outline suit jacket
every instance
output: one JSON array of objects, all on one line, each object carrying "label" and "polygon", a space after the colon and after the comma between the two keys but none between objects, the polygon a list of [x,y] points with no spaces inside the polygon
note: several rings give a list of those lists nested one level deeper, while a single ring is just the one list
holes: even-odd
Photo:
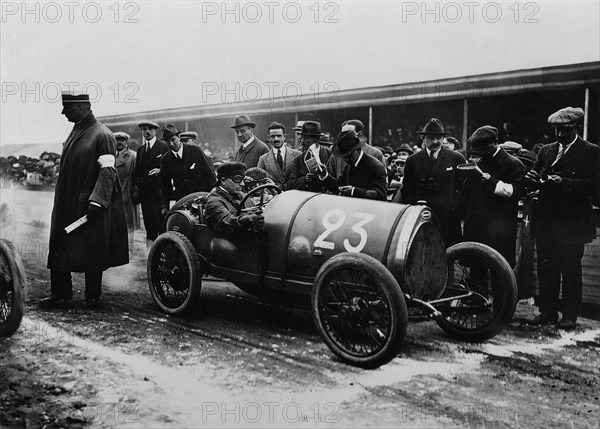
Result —
[{"label": "suit jacket", "polygon": [[202,191],[206,192],[210,192],[216,184],[216,178],[212,164],[210,160],[198,146],[193,145],[183,144],[182,159],[178,160],[172,151],[168,151],[162,158],[161,164],[160,183],[161,209],[168,209],[170,200],[177,201],[189,194]]},{"label": "suit jacket", "polygon": [[[314,177],[312,182],[307,182],[306,179],[308,172],[305,162],[306,151],[304,151],[294,159],[291,166],[288,170],[284,188],[286,190],[296,189],[314,192],[323,192],[325,189],[321,181],[316,177]],[[319,147],[319,158],[322,164],[326,165],[329,158],[330,158],[331,154],[330,150],[321,145]]]},{"label": "suit jacket", "polygon": [[135,228],[136,220],[136,210],[135,205],[132,200],[133,194],[133,176],[137,153],[130,149],[128,149],[117,154],[115,167],[116,166],[118,176],[121,184],[123,195],[123,200],[127,224],[129,230],[131,231]]},{"label": "suit jacket", "polygon": [[270,150],[269,147],[255,136],[253,142],[244,150],[242,145],[238,150],[235,155],[234,161],[244,163],[248,169],[252,168],[257,166],[259,158]]},{"label": "suit jacket", "polygon": [[[482,184],[479,176],[470,176],[464,183],[458,200],[460,205],[466,209],[464,228],[464,240],[480,242],[488,245],[501,253],[511,266],[515,265],[518,202],[526,194],[524,184],[524,168],[521,161],[507,153],[504,149],[500,149],[494,157],[483,157],[478,164],[481,170],[490,174],[491,178]],[[512,185],[513,191],[510,197],[496,195],[495,190],[499,181]]]},{"label": "suit jacket", "polygon": [[160,168],[162,156],[169,150],[167,144],[162,140],[157,139],[150,151],[147,151],[145,143],[138,148],[134,173],[134,180],[137,187],[142,204],[144,203],[145,197],[153,196],[158,200],[159,192],[159,175],[148,176],[148,173],[155,168]]},{"label": "suit jacket", "polygon": [[467,161],[462,154],[442,147],[439,152],[435,163],[433,166],[426,150],[424,149],[408,158],[404,173],[403,186],[401,191],[403,204],[415,204],[420,200],[425,200],[435,214],[439,224],[442,236],[447,247],[461,241],[460,217],[457,212],[455,198],[465,176],[455,167]]},{"label": "suit jacket", "polygon": [[291,166],[293,161],[301,152],[286,145],[285,148],[285,156],[283,168],[280,168],[277,162],[275,153],[272,149],[267,153],[263,154],[258,161],[258,167],[266,171],[268,176],[277,186],[281,187],[284,185],[286,176],[287,170]]},{"label": "suit jacket", "polygon": [[591,242],[596,236],[591,196],[600,191],[600,147],[578,137],[566,153],[552,166],[559,150],[559,142],[542,146],[533,169],[541,175],[550,174],[559,174],[562,178],[561,183],[546,182],[540,186],[539,201],[537,208],[534,212],[534,220],[533,229],[535,234],[551,230],[557,240],[566,243],[584,243]]},{"label": "suit jacket", "polygon": [[[343,158],[334,157],[330,157],[327,165],[328,173],[335,177],[339,179],[341,178],[346,168],[347,164]],[[385,167],[387,166],[386,162],[381,151],[375,147],[371,146],[368,143],[364,143],[361,148],[365,154],[367,154],[377,159]],[[387,168],[386,170],[386,176],[387,174]]]},{"label": "suit jacket", "polygon": [[338,194],[338,186],[350,185],[355,187],[352,197],[381,200],[383,201],[387,200],[387,190],[386,171],[384,166],[375,158],[363,152],[363,156],[357,166],[346,164],[345,168],[341,177],[337,178],[328,175],[323,182],[323,186],[333,193]]}]

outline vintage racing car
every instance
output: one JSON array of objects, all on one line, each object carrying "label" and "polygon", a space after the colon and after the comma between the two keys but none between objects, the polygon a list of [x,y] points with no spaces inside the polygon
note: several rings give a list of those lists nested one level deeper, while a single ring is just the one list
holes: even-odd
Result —
[{"label": "vintage racing car", "polygon": [[[0,238],[0,338],[4,338],[13,334],[18,328],[22,319],[27,295],[27,286],[24,268],[19,255],[14,246],[10,241]],[[2,208],[0,208],[1,215]]]},{"label": "vintage racing car", "polygon": [[[150,249],[147,265],[149,287],[156,305],[165,313],[175,315],[192,309],[200,293],[203,275],[208,274],[231,281],[243,290],[264,299],[280,294],[309,300],[319,333],[332,352],[344,362],[366,368],[375,368],[390,361],[398,354],[406,334],[409,312],[432,317],[448,333],[464,340],[481,341],[496,335],[512,317],[516,307],[517,287],[512,269],[498,252],[483,244],[467,242],[445,249],[431,210],[425,205],[406,205],[300,191],[281,192],[273,184],[256,187],[246,196],[240,207],[247,207],[246,200],[254,201],[255,208],[263,209],[265,228],[261,231],[244,231],[229,235],[219,234],[207,227],[204,221],[205,193],[191,194],[178,201],[165,217],[162,233]],[[277,194],[267,204],[263,197],[267,191]]]}]

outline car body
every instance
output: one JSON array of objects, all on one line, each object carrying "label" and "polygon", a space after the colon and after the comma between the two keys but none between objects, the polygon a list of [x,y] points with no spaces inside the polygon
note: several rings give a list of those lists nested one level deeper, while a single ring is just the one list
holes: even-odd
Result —
[{"label": "car body", "polygon": [[[261,298],[277,294],[309,298],[319,332],[329,347],[340,359],[353,365],[372,368],[385,363],[397,355],[405,336],[408,316],[407,303],[436,318],[444,329],[464,338],[478,340],[495,335],[509,314],[511,318],[516,300],[516,287],[511,269],[497,252],[482,245],[471,243],[459,245],[450,263],[431,209],[423,205],[408,205],[293,190],[278,194],[266,204],[258,203],[266,221],[262,231],[245,230],[230,234],[220,234],[207,227],[202,216],[206,193],[192,194],[177,202],[166,217],[162,233],[152,246],[148,259],[148,280],[155,303],[166,313],[178,314],[191,309],[200,292],[202,274],[209,274],[231,281],[242,289]],[[466,279],[456,280],[454,263],[462,267],[473,265],[474,258],[497,274],[488,275],[503,278],[488,285],[488,297],[478,291],[470,290]],[[457,313],[489,313],[487,323],[465,327],[464,323],[449,320]],[[273,185],[264,185],[251,192],[257,196]],[[503,298],[496,298],[498,307],[493,309],[492,289]],[[475,254],[464,259],[465,250]],[[507,291],[500,283],[508,283]]]}]

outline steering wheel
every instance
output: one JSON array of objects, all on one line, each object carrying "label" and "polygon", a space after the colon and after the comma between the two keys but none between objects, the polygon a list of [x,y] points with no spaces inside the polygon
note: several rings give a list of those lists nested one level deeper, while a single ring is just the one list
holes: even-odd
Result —
[{"label": "steering wheel", "polygon": [[[245,195],[239,204],[238,211],[238,217],[242,212],[253,211],[259,209],[265,206],[269,202],[264,200],[265,194],[263,191],[268,190],[272,191],[276,195],[282,192],[280,188],[273,184],[265,184],[257,187],[253,189]],[[245,202],[255,194],[260,193],[260,199],[259,203],[253,206],[249,207],[245,207]]]}]

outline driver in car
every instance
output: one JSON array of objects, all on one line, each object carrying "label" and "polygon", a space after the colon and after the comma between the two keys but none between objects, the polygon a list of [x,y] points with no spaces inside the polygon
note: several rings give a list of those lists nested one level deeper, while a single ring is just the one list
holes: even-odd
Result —
[{"label": "driver in car", "polygon": [[207,198],[205,213],[206,223],[208,227],[217,232],[227,234],[240,230],[254,229],[255,230],[262,230],[264,226],[264,218],[262,214],[258,212],[254,213],[242,213],[238,216],[238,209],[241,201],[245,195],[243,191],[246,168],[245,164],[238,162],[226,162],[217,168],[217,183],[214,189],[210,193]]}]

